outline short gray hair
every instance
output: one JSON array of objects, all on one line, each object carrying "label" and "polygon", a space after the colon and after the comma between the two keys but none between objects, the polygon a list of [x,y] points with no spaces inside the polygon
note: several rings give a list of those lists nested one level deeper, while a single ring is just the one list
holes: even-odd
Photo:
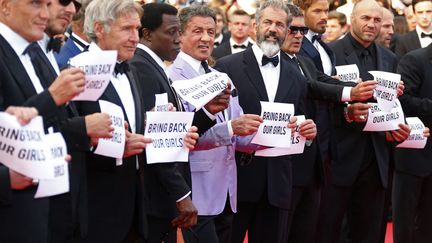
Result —
[{"label": "short gray hair", "polygon": [[187,25],[191,18],[198,16],[199,17],[211,17],[215,22],[216,24],[216,12],[210,8],[206,6],[202,5],[194,5],[192,6],[183,8],[179,13],[180,29],[181,32],[185,32],[184,31]]},{"label": "short gray hair", "polygon": [[119,17],[123,15],[137,12],[141,16],[142,12],[142,8],[133,1],[135,0],[93,0],[87,7],[85,11],[84,31],[91,41],[97,42],[96,34],[94,28],[94,23],[99,22],[103,24],[106,32],[110,32],[110,24],[116,20]]},{"label": "short gray hair", "polygon": [[292,19],[292,15],[291,17],[290,11],[286,3],[282,0],[268,0],[261,3],[255,14],[256,19],[256,23],[259,24],[259,20],[261,19],[262,15],[263,12],[266,8],[271,7],[275,9],[283,10],[287,15],[288,16],[286,25],[289,26],[290,26]]}]

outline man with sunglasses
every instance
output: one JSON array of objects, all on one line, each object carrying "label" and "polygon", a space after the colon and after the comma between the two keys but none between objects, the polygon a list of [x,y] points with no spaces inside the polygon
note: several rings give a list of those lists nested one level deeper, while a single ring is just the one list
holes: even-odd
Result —
[{"label": "man with sunglasses", "polygon": [[[304,153],[293,156],[293,186],[291,206],[289,217],[288,231],[289,242],[303,242],[301,243],[315,242],[315,231],[318,215],[320,190],[324,180],[324,168],[318,143],[314,142],[310,146],[306,146]],[[302,41],[309,29],[305,25],[304,17],[300,9],[294,5],[288,4],[292,18],[291,26],[284,43],[281,49],[291,58],[291,64],[295,66],[308,81],[308,97],[305,101],[306,113],[310,119],[315,120],[318,112],[318,107],[314,99],[323,99],[332,102],[340,102],[344,100],[364,100],[371,97],[373,86],[368,86],[362,90],[363,84],[353,88],[343,86],[356,86],[356,83],[345,83],[335,79],[319,71],[310,58],[296,55],[300,52]],[[348,93],[348,98],[343,97],[343,93]]]}]

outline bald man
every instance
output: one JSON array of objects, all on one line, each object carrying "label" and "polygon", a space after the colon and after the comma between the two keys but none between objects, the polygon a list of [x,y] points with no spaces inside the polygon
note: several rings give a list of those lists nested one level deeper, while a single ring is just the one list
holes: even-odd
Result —
[{"label": "bald man", "polygon": [[[332,161],[331,168],[330,183],[322,190],[321,205],[318,223],[317,242],[324,243],[333,243],[338,242],[340,235],[342,222],[345,214],[347,219],[348,239],[354,243],[375,243],[379,242],[384,202],[385,188],[387,187],[390,150],[384,132],[361,132],[365,124],[369,105],[357,102],[346,109],[341,105],[335,106],[335,133],[337,144],[337,153]],[[396,72],[396,58],[394,54],[374,42],[380,32],[383,16],[382,8],[374,0],[364,0],[356,3],[351,16],[352,30],[342,39],[330,45],[336,56],[336,65],[356,64],[359,68],[361,80],[369,80],[374,78],[367,71],[376,70],[391,72]],[[363,107],[364,113],[354,116],[352,110],[356,107]],[[399,139],[407,135],[406,132],[397,131],[393,135]],[[352,119],[345,119],[346,115]],[[346,110],[349,114],[344,114]]]}]

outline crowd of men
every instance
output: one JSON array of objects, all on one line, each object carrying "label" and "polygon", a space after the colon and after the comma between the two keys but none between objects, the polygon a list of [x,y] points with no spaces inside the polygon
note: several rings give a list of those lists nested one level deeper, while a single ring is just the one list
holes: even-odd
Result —
[{"label": "crowd of men", "polygon": [[[44,243],[78,242],[105,243],[132,242],[243,243],[246,233],[250,243],[384,243],[387,219],[391,208],[395,243],[432,243],[432,151],[430,142],[424,149],[399,149],[394,146],[408,138],[411,127],[402,123],[397,130],[381,132],[363,132],[378,83],[368,71],[383,71],[402,74],[397,91],[405,116],[419,117],[426,127],[423,135],[428,138],[432,120],[432,84],[427,83],[432,76],[432,0],[412,0],[412,7],[418,26],[404,35],[394,36],[393,13],[373,0],[359,0],[353,6],[349,19],[339,12],[329,12],[329,0],[261,1],[253,16],[241,9],[231,11],[225,27],[225,12],[201,4],[191,5],[180,9],[164,3],[137,4],[134,0],[0,0],[0,108],[25,124],[38,115],[43,117],[44,129],[61,132],[67,144],[69,166],[70,192],[56,196],[34,199],[38,182],[0,164],[0,242],[11,243],[39,242]],[[114,129],[110,116],[102,112],[98,101],[73,101],[85,88],[85,72],[69,64],[71,58],[87,51],[96,53],[101,50],[117,50],[117,64],[109,84],[100,98],[120,106],[124,115],[126,139],[123,158],[117,159],[93,153],[100,138],[112,138]],[[144,136],[145,114],[155,108],[155,94],[167,93],[171,112],[194,112],[193,125],[185,136],[185,146],[190,149],[188,162],[146,164],[145,148],[152,140]],[[261,115],[261,101],[294,104],[296,115],[305,115],[305,121],[290,120],[286,126],[307,139],[303,154],[272,157],[256,156],[254,152],[268,148],[251,142],[263,121]],[[227,88],[199,109],[182,99],[171,85],[178,80],[192,79],[213,72],[226,73],[230,80]],[[361,78],[355,82],[345,82],[338,80],[335,66],[356,64]],[[66,33],[67,41],[58,39]]]}]

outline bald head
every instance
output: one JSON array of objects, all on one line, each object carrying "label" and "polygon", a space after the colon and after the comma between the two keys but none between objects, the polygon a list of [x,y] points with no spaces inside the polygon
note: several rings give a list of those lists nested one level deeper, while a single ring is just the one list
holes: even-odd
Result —
[{"label": "bald head", "polygon": [[363,0],[356,3],[353,9],[351,17],[351,34],[362,46],[367,47],[374,42],[380,32],[383,16],[383,8],[374,0]]},{"label": "bald head", "polygon": [[390,43],[394,33],[394,17],[393,13],[389,10],[385,8],[383,8],[383,16],[381,29],[378,38],[376,39],[376,43],[377,43],[388,48],[390,47]]}]

